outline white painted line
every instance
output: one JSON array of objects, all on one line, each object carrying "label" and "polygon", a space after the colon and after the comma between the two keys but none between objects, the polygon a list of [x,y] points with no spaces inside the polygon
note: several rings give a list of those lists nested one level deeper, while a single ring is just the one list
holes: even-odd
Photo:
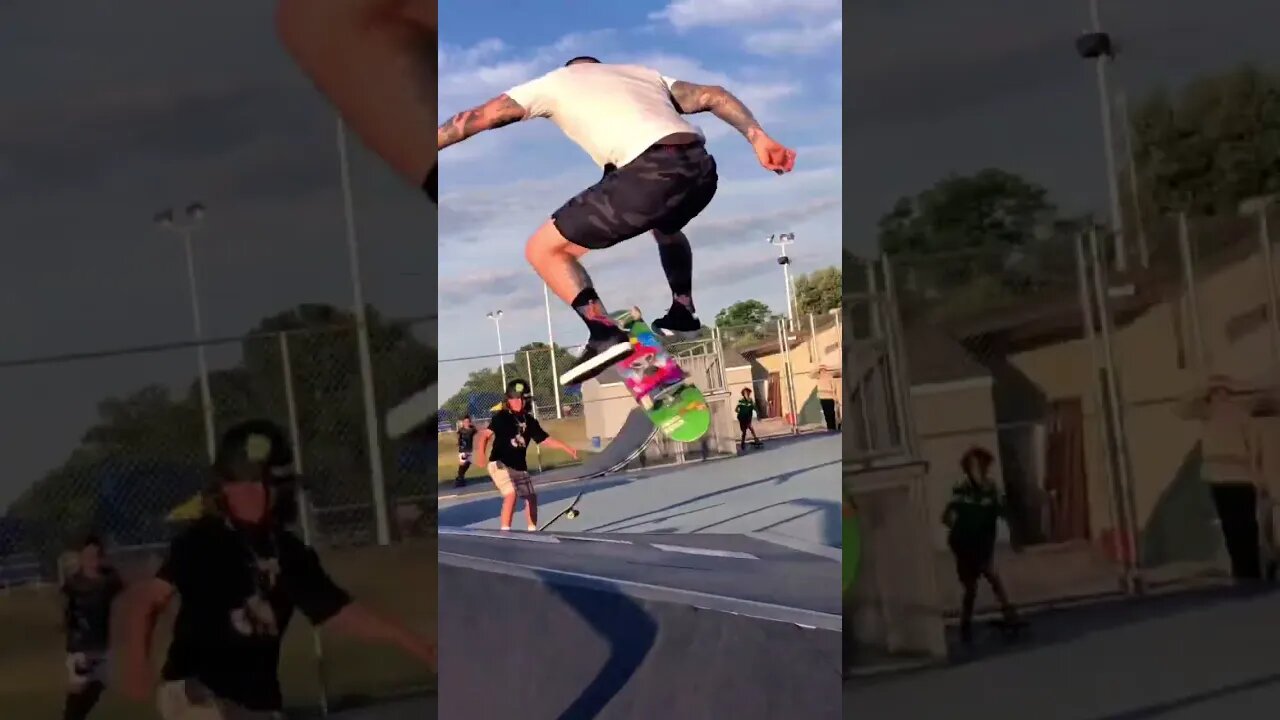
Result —
[{"label": "white painted line", "polygon": [[752,554],[742,552],[717,550],[651,543],[651,546],[662,551],[703,556],[759,560],[760,558]]},{"label": "white painted line", "polygon": [[559,538],[554,535],[536,533],[525,531],[506,531],[440,527],[437,535],[449,535],[493,538],[493,539],[548,543],[560,543]]},{"label": "white painted line", "polygon": [[598,537],[576,536],[559,536],[565,542],[589,542],[615,544],[628,545],[633,545],[633,541]]}]

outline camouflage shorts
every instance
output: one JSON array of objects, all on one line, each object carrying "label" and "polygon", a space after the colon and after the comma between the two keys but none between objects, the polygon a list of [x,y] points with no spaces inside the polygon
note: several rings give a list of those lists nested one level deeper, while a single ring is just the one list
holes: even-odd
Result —
[{"label": "camouflage shorts", "polygon": [[554,225],[564,237],[575,245],[590,249],[603,249],[651,230],[671,235],[680,231],[706,208],[716,193],[718,182],[716,163],[703,144],[699,142],[682,145],[654,145],[630,162],[618,169],[607,168],[602,179],[570,200],[553,214]]}]

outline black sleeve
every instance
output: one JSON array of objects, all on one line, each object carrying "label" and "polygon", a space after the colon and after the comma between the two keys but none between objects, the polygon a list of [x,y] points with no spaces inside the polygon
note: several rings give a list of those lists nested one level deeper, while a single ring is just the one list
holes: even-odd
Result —
[{"label": "black sleeve", "polygon": [[283,568],[292,598],[299,609],[313,625],[320,626],[342,610],[352,601],[350,595],[335,583],[323,568],[316,552],[295,538],[289,542],[289,563]]},{"label": "black sleeve", "polygon": [[200,537],[197,528],[191,528],[176,537],[170,544],[166,557],[157,571],[155,577],[175,587],[180,595],[186,590],[190,591],[192,580],[200,573],[202,564],[200,556]]},{"label": "black sleeve", "polygon": [[528,422],[528,432],[531,439],[540,444],[549,438],[549,435],[541,425],[538,420],[531,415]]}]

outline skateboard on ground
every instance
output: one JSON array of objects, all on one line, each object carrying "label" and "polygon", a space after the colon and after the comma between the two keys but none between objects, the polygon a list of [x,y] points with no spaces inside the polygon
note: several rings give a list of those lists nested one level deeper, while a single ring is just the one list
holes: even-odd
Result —
[{"label": "skateboard on ground", "polygon": [[568,506],[539,527],[539,531],[545,530],[561,518],[566,517],[571,520],[577,518],[581,512],[577,510],[577,506],[582,497],[581,491],[572,500]]},{"label": "skateboard on ground", "polygon": [[638,308],[634,307],[621,318],[622,327],[628,332],[633,351],[614,365],[627,388],[654,425],[665,435],[675,441],[687,443],[699,440],[708,430],[711,417],[704,395],[690,380],[644,320]]},{"label": "skateboard on ground", "polygon": [[1010,621],[1001,618],[989,621],[989,625],[1003,636],[1005,640],[1011,641],[1020,639],[1025,636],[1028,631],[1028,625],[1026,621],[1021,619]]}]

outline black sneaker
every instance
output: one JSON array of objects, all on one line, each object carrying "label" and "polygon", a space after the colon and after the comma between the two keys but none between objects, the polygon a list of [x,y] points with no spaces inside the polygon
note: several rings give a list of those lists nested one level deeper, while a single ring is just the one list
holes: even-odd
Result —
[{"label": "black sneaker", "polygon": [[686,306],[679,302],[674,302],[666,315],[653,321],[650,326],[655,330],[666,336],[686,335],[696,333],[702,328],[702,323]]},{"label": "black sneaker", "polygon": [[611,326],[607,329],[602,329],[587,342],[585,349],[574,366],[560,376],[560,385],[565,386],[577,385],[599,375],[613,363],[632,352],[632,347],[628,333],[615,326]]}]

